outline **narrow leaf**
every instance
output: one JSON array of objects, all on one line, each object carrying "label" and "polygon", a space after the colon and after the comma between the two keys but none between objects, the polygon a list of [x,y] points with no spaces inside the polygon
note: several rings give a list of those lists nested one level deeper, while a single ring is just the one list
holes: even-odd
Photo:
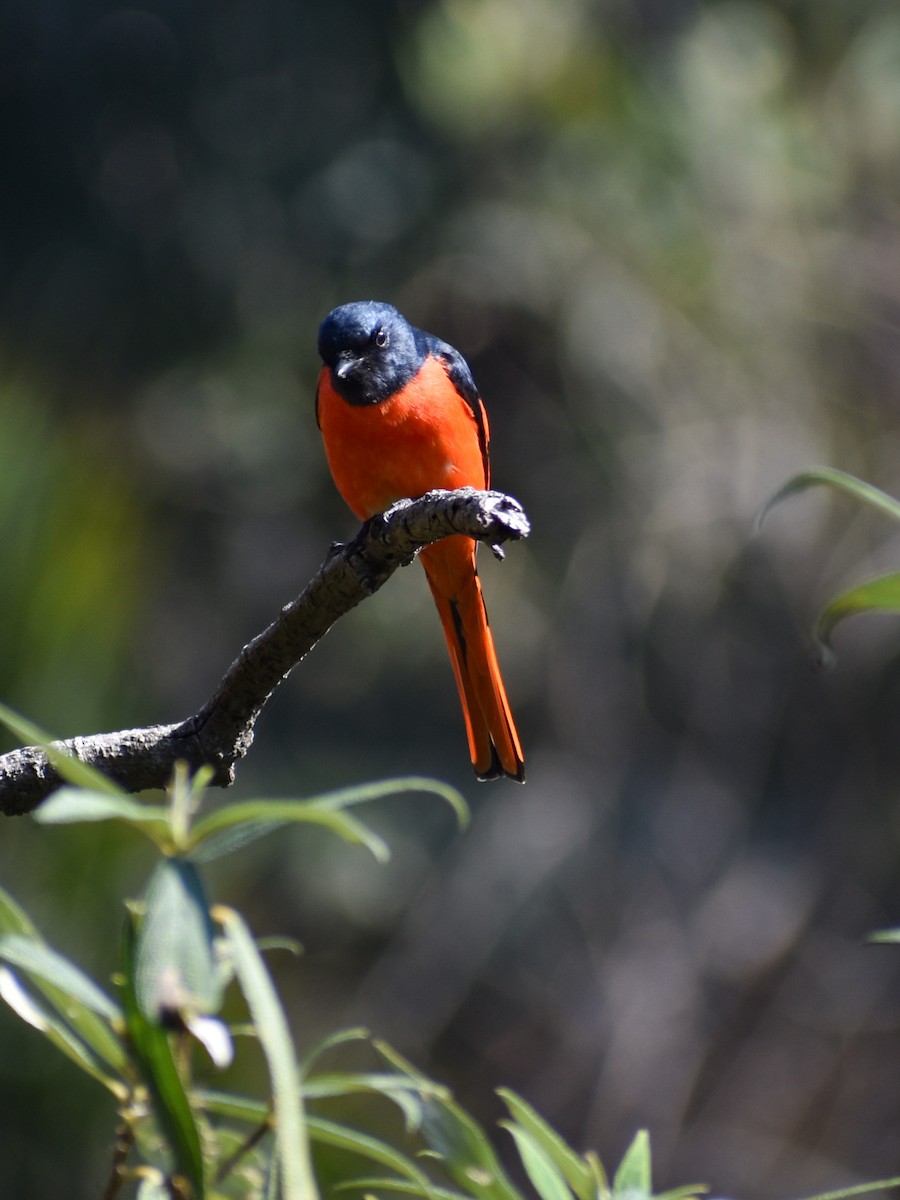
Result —
[{"label": "narrow leaf", "polygon": [[869,1194],[878,1191],[884,1191],[900,1187],[900,1176],[887,1179],[875,1181],[827,1192],[817,1194],[806,1199],[809,1200],[847,1200],[851,1197]]},{"label": "narrow leaf", "polygon": [[196,829],[189,835],[188,842],[192,860],[203,865],[237,851],[289,823],[285,821],[255,821],[251,820],[206,836],[202,832],[203,821],[197,823],[201,828],[200,841],[197,836]]},{"label": "narrow leaf", "polygon": [[150,1094],[159,1125],[166,1138],[173,1156],[176,1171],[186,1177],[195,1190],[196,1200],[204,1200],[205,1192],[204,1164],[199,1133],[192,1109],[173,1057],[168,1035],[162,1027],[146,1019],[137,1002],[135,987],[135,965],[136,941],[135,918],[131,914],[126,923],[124,963],[124,980],[122,996],[126,1025],[141,1072]]},{"label": "narrow leaf", "polygon": [[26,913],[5,889],[0,888],[0,933],[19,933],[33,938],[38,936],[36,928]]},{"label": "narrow leaf", "polygon": [[199,872],[192,862],[178,857],[161,860],[147,888],[146,909],[138,930],[135,963],[135,992],[138,1005],[146,1018],[158,1023],[167,1012],[188,1013],[211,1013],[218,1010],[222,996],[222,975],[215,956],[215,931]]},{"label": "narrow leaf", "polygon": [[308,1117],[308,1125],[310,1136],[314,1142],[340,1149],[379,1163],[399,1173],[411,1181],[420,1190],[419,1194],[431,1197],[432,1185],[427,1175],[406,1156],[392,1146],[372,1136],[320,1117]]},{"label": "narrow leaf", "polygon": [[[201,800],[203,787],[199,782],[195,785],[190,773],[190,768],[186,762],[178,761],[175,765],[173,775],[166,791],[169,799],[168,812],[174,846],[180,851],[185,849],[192,815]],[[209,777],[204,771],[204,781]]]},{"label": "narrow leaf", "polygon": [[709,1186],[702,1184],[691,1184],[669,1189],[656,1195],[652,1200],[697,1200],[709,1192]]},{"label": "narrow leaf", "polygon": [[0,996],[16,1014],[26,1023],[39,1032],[45,1032],[49,1024],[49,1019],[44,1012],[32,999],[21,985],[14,973],[7,968],[0,968]]},{"label": "narrow leaf", "polygon": [[589,1149],[585,1154],[585,1161],[591,1171],[594,1180],[596,1196],[608,1200],[610,1192],[608,1177],[605,1169],[597,1154]]},{"label": "narrow leaf", "polygon": [[528,1130],[512,1122],[503,1121],[499,1123],[511,1133],[516,1143],[521,1160],[529,1179],[542,1200],[572,1200],[573,1194],[564,1177],[552,1159]]},{"label": "narrow leaf", "polygon": [[470,817],[468,806],[458,790],[440,781],[425,777],[410,776],[350,787],[333,791],[310,801],[325,808],[340,809],[403,793],[414,792],[434,795],[444,800],[453,810],[462,829],[468,824]]},{"label": "narrow leaf", "polygon": [[257,946],[263,953],[270,953],[276,951],[282,951],[299,958],[304,952],[302,943],[296,939],[281,935],[268,935],[257,939]]},{"label": "narrow leaf", "polygon": [[449,1095],[446,1089],[435,1083],[428,1088],[411,1079],[394,1074],[361,1074],[337,1073],[308,1078],[304,1084],[306,1096],[314,1099],[341,1097],[363,1093],[378,1095],[395,1104],[402,1112],[407,1130],[411,1132],[420,1129],[422,1117],[422,1096],[427,1094],[445,1097]]},{"label": "narrow leaf", "polygon": [[487,1136],[478,1124],[452,1100],[437,1098],[424,1098],[423,1103],[422,1133],[431,1150],[442,1160],[452,1179],[479,1200],[520,1200],[519,1194],[504,1172]]},{"label": "narrow leaf", "polygon": [[402,1075],[410,1079],[421,1083],[426,1090],[431,1081],[423,1073],[391,1046],[381,1039],[375,1038],[372,1043],[374,1049],[397,1071]]},{"label": "narrow leaf", "polygon": [[266,1176],[264,1182],[265,1189],[264,1200],[281,1200],[279,1157],[275,1154],[271,1154],[268,1160]]},{"label": "narrow leaf", "polygon": [[827,657],[831,652],[831,634],[838,623],[848,617],[867,612],[878,612],[890,614],[900,614],[900,573],[892,573],[860,584],[836,596],[827,604],[818,617],[814,633]]},{"label": "narrow leaf", "polygon": [[415,1080],[389,1073],[335,1073],[314,1076],[306,1079],[304,1089],[308,1098],[329,1098],[365,1092],[372,1092],[392,1098],[398,1092],[417,1095],[428,1094],[445,1098],[449,1097],[449,1090],[444,1086],[436,1083],[424,1085]]},{"label": "narrow leaf", "polygon": [[508,1089],[498,1089],[498,1093],[519,1125],[523,1127],[557,1166],[572,1189],[583,1200],[589,1200],[595,1194],[595,1181],[590,1167],[534,1109],[515,1093]]},{"label": "narrow leaf", "polygon": [[302,1061],[302,1070],[305,1075],[311,1068],[313,1062],[332,1049],[351,1041],[369,1040],[370,1032],[365,1027],[355,1027],[344,1030],[339,1030],[327,1036],[314,1046],[306,1055]]},{"label": "narrow leaf", "polygon": [[17,934],[8,934],[0,937],[0,958],[17,967],[52,984],[67,996],[107,1020],[121,1019],[121,1010],[96,984],[73,963],[40,941]]},{"label": "narrow leaf", "polygon": [[404,1195],[423,1196],[430,1196],[437,1200],[470,1200],[464,1193],[430,1183],[427,1193],[421,1186],[404,1179],[385,1177],[363,1177],[354,1179],[343,1180],[335,1186],[335,1191],[360,1190],[377,1195],[384,1191],[397,1192]]},{"label": "narrow leaf", "polygon": [[[111,1016],[101,1020],[96,1014],[97,996],[91,992],[91,1003],[84,1005],[64,988],[60,990],[44,974],[34,971],[35,986],[54,1007],[76,1034],[107,1067],[118,1073],[125,1069],[126,1057],[122,1044],[110,1027]],[[58,956],[48,948],[28,916],[4,890],[0,888],[0,934],[18,935],[34,946],[42,947],[48,954]],[[97,986],[88,981],[92,989]],[[114,1003],[106,997],[108,1004]],[[68,964],[76,971],[74,964]],[[119,1015],[116,1007],[114,1015]]]},{"label": "narrow leaf", "polygon": [[860,480],[854,476],[834,468],[814,468],[798,474],[787,481],[759,512],[754,523],[755,530],[760,530],[774,507],[790,497],[816,486],[827,486],[844,493],[896,521],[900,521],[900,503],[888,494]]},{"label": "narrow leaf", "polygon": [[625,1154],[613,1180],[613,1196],[620,1196],[626,1194],[650,1197],[652,1193],[652,1168],[649,1135],[647,1130],[639,1130]]},{"label": "narrow leaf", "polygon": [[267,1063],[272,1086],[276,1131],[276,1147],[283,1200],[317,1200],[318,1194],[313,1174],[302,1106],[300,1077],[286,1017],[262,958],[245,923],[234,910],[218,907],[216,914],[223,927],[232,953],[235,971],[250,1010]]},{"label": "narrow leaf", "polygon": [[35,820],[44,825],[94,822],[110,820],[120,820],[144,831],[159,845],[164,847],[171,842],[171,828],[167,809],[163,807],[144,805],[126,796],[63,786],[32,813]]},{"label": "narrow leaf", "polygon": [[900,943],[900,929],[889,929],[871,933],[866,940],[872,943],[881,944],[893,944]]},{"label": "narrow leaf", "polygon": [[197,1101],[205,1111],[253,1125],[259,1125],[271,1115],[271,1106],[257,1099],[205,1088],[198,1088],[195,1093]]},{"label": "narrow leaf", "polygon": [[[344,810],[363,803],[406,792],[422,792],[439,796],[452,807],[461,826],[468,822],[468,809],[461,795],[454,789],[438,781],[420,777],[409,777],[342,789],[302,801],[262,799],[226,806],[196,823],[192,831],[191,845],[196,847],[213,835],[244,826],[242,841],[223,840],[214,847],[214,853],[225,853],[288,823],[309,822],[325,825],[349,840],[366,845],[381,860],[387,855],[383,841],[347,814]],[[328,819],[329,814],[334,817],[342,813],[342,822],[333,823]]]},{"label": "narrow leaf", "polygon": [[251,801],[229,806],[196,823],[190,835],[189,844],[194,861],[207,861],[233,851],[260,837],[292,823],[305,823],[326,827],[348,842],[366,847],[380,863],[389,860],[389,850],[385,841],[350,814],[323,809],[308,801]]},{"label": "narrow leaf", "polygon": [[6,967],[0,967],[0,997],[20,1018],[39,1032],[53,1045],[80,1068],[107,1088],[121,1102],[128,1093],[123,1084],[107,1075],[98,1061],[87,1046],[64,1024],[39,1004],[22,986],[13,972]]}]

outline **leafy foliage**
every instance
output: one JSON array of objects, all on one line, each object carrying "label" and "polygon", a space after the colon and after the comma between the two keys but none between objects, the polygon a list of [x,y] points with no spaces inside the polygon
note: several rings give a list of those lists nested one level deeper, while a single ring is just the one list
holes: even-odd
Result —
[{"label": "leafy foliage", "polygon": [[[836,626],[847,617],[864,613],[878,612],[891,615],[900,615],[900,572],[893,572],[855,585],[832,597],[819,614],[814,624],[814,635],[820,647],[823,660],[827,663],[833,659],[831,636]],[[787,481],[762,509],[756,520],[757,529],[761,528],[772,509],[786,499],[816,486],[826,486],[870,507],[895,522],[900,522],[900,501],[850,474],[832,468],[815,468],[798,474]]]},{"label": "leafy foliage", "polygon": [[[117,1196],[128,1188],[138,1200],[205,1200],[314,1200],[321,1193],[313,1163],[324,1153],[332,1160],[328,1190],[416,1196],[426,1200],[521,1200],[527,1193],[508,1176],[485,1130],[438,1084],[422,1075],[388,1046],[358,1029],[334,1034],[300,1058],[294,1047],[289,1022],[257,942],[240,913],[208,900],[199,864],[289,824],[320,824],[383,861],[389,851],[381,839],[348,811],[362,802],[401,791],[431,792],[446,800],[464,823],[467,809],[455,791],[426,779],[408,779],[337,792],[303,801],[259,800],[232,805],[195,820],[203,800],[204,778],[177,773],[164,806],[145,805],[90,777],[60,754],[57,767],[76,782],[61,789],[34,815],[43,825],[116,820],[151,841],[162,853],[140,901],[128,905],[116,993],[110,996],[71,961],[49,946],[13,899],[0,890],[0,998],[117,1099],[120,1124],[106,1196]],[[648,1134],[639,1133],[610,1181],[597,1156],[574,1151],[521,1097],[505,1089],[499,1093],[510,1114],[500,1125],[510,1134],[524,1177],[540,1200],[646,1200],[653,1195]],[[206,1088],[200,1079],[204,1052],[220,1070],[231,1064],[236,1035],[248,1032],[263,1052],[269,1080],[265,1095],[255,1096]],[[356,1096],[395,1107],[404,1119],[403,1145],[316,1111],[323,1102]],[[354,1042],[365,1044],[378,1063],[375,1070],[324,1071],[319,1063],[337,1048]],[[229,985],[237,985],[250,1021],[227,1022],[220,1016]],[[14,717],[8,722],[27,737],[39,732]],[[703,1189],[688,1187],[667,1195],[688,1198]]]}]

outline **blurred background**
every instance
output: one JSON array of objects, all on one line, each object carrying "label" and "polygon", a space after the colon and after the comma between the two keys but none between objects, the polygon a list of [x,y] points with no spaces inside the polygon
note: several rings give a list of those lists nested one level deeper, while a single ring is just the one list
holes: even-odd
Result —
[{"label": "blurred background", "polygon": [[[870,931],[900,923],[900,627],[864,618],[839,631],[837,669],[816,671],[808,631],[819,606],[839,587],[897,564],[900,546],[883,521],[823,492],[794,500],[753,537],[753,513],[793,471],[832,464],[900,493],[900,12],[894,0],[384,0],[223,0],[216,4],[10,0],[0,25],[0,699],[62,736],[178,719],[198,709],[236,653],[308,580],[332,542],[356,531],[329,479],[313,415],[318,321],[337,302],[385,298],[468,356],[492,417],[494,484],[522,500],[535,532],[500,565],[483,555],[484,590],[528,761],[528,786],[474,784],[449,664],[421,572],[413,566],[333,629],[266,709],[233,793],[291,797],[402,773],[432,774],[460,786],[474,807],[474,826],[462,837],[436,801],[398,798],[371,814],[396,849],[387,869],[324,835],[293,833],[226,860],[209,876],[216,897],[247,909],[256,932],[300,937],[306,956],[277,964],[301,1048],[339,1026],[363,1022],[443,1082],[485,1122],[501,1115],[494,1087],[515,1087],[573,1142],[615,1163],[640,1125],[650,1128],[659,1187],[704,1180],[721,1196],[787,1197],[898,1173],[900,1159],[900,950],[864,944]],[[0,1193],[96,1197],[109,1170],[112,1104],[8,1013],[0,1011]],[[52,941],[106,980],[115,968],[122,896],[140,893],[152,859],[126,832],[104,828],[39,830],[27,818],[3,821],[0,878]]]}]

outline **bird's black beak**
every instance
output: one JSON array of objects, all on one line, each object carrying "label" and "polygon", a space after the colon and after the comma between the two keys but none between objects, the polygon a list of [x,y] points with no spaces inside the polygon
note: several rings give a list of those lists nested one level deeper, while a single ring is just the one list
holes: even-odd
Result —
[{"label": "bird's black beak", "polygon": [[346,380],[356,367],[359,360],[353,356],[345,355],[340,355],[333,369],[336,376],[342,380]]}]

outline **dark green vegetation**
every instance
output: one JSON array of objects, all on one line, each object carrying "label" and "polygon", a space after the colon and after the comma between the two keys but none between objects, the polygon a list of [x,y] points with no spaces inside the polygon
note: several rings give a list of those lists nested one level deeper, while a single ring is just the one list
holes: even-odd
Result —
[{"label": "dark green vegetation", "polygon": [[[462,825],[469,817],[461,798],[444,786],[417,779],[342,791],[304,802],[252,801],[230,805],[198,820],[205,780],[177,772],[165,806],[140,805],[84,765],[58,760],[62,773],[81,786],[63,787],[40,808],[41,825],[118,822],[147,837],[161,854],[142,900],[128,904],[120,967],[111,996],[49,945],[11,897],[0,891],[0,995],[12,1010],[112,1096],[116,1106],[117,1134],[103,1191],[105,1200],[134,1195],[139,1200],[316,1200],[323,1191],[411,1195],[427,1200],[521,1200],[483,1130],[454,1102],[452,1096],[363,1030],[336,1031],[299,1061],[283,1009],[262,952],[296,948],[275,937],[256,942],[239,912],[208,900],[202,876],[202,865],[289,825],[320,825],[386,862],[387,847],[349,811],[363,802],[402,791],[438,794],[450,804]],[[500,1090],[510,1118],[503,1122],[517,1149],[524,1174],[543,1200],[653,1200],[650,1149],[646,1131],[639,1132],[611,1181],[595,1155],[578,1156],[518,1095]],[[403,1115],[405,1131],[392,1130],[390,1140],[328,1117],[328,1102],[353,1100],[390,1101]],[[319,1061],[366,1041],[375,1070],[324,1072]],[[241,1045],[262,1053],[268,1079],[260,1096],[244,1094],[254,1075],[244,1067]],[[230,984],[242,1007],[227,1023],[220,1013]],[[656,1200],[689,1200],[699,1189],[687,1186]]]}]

